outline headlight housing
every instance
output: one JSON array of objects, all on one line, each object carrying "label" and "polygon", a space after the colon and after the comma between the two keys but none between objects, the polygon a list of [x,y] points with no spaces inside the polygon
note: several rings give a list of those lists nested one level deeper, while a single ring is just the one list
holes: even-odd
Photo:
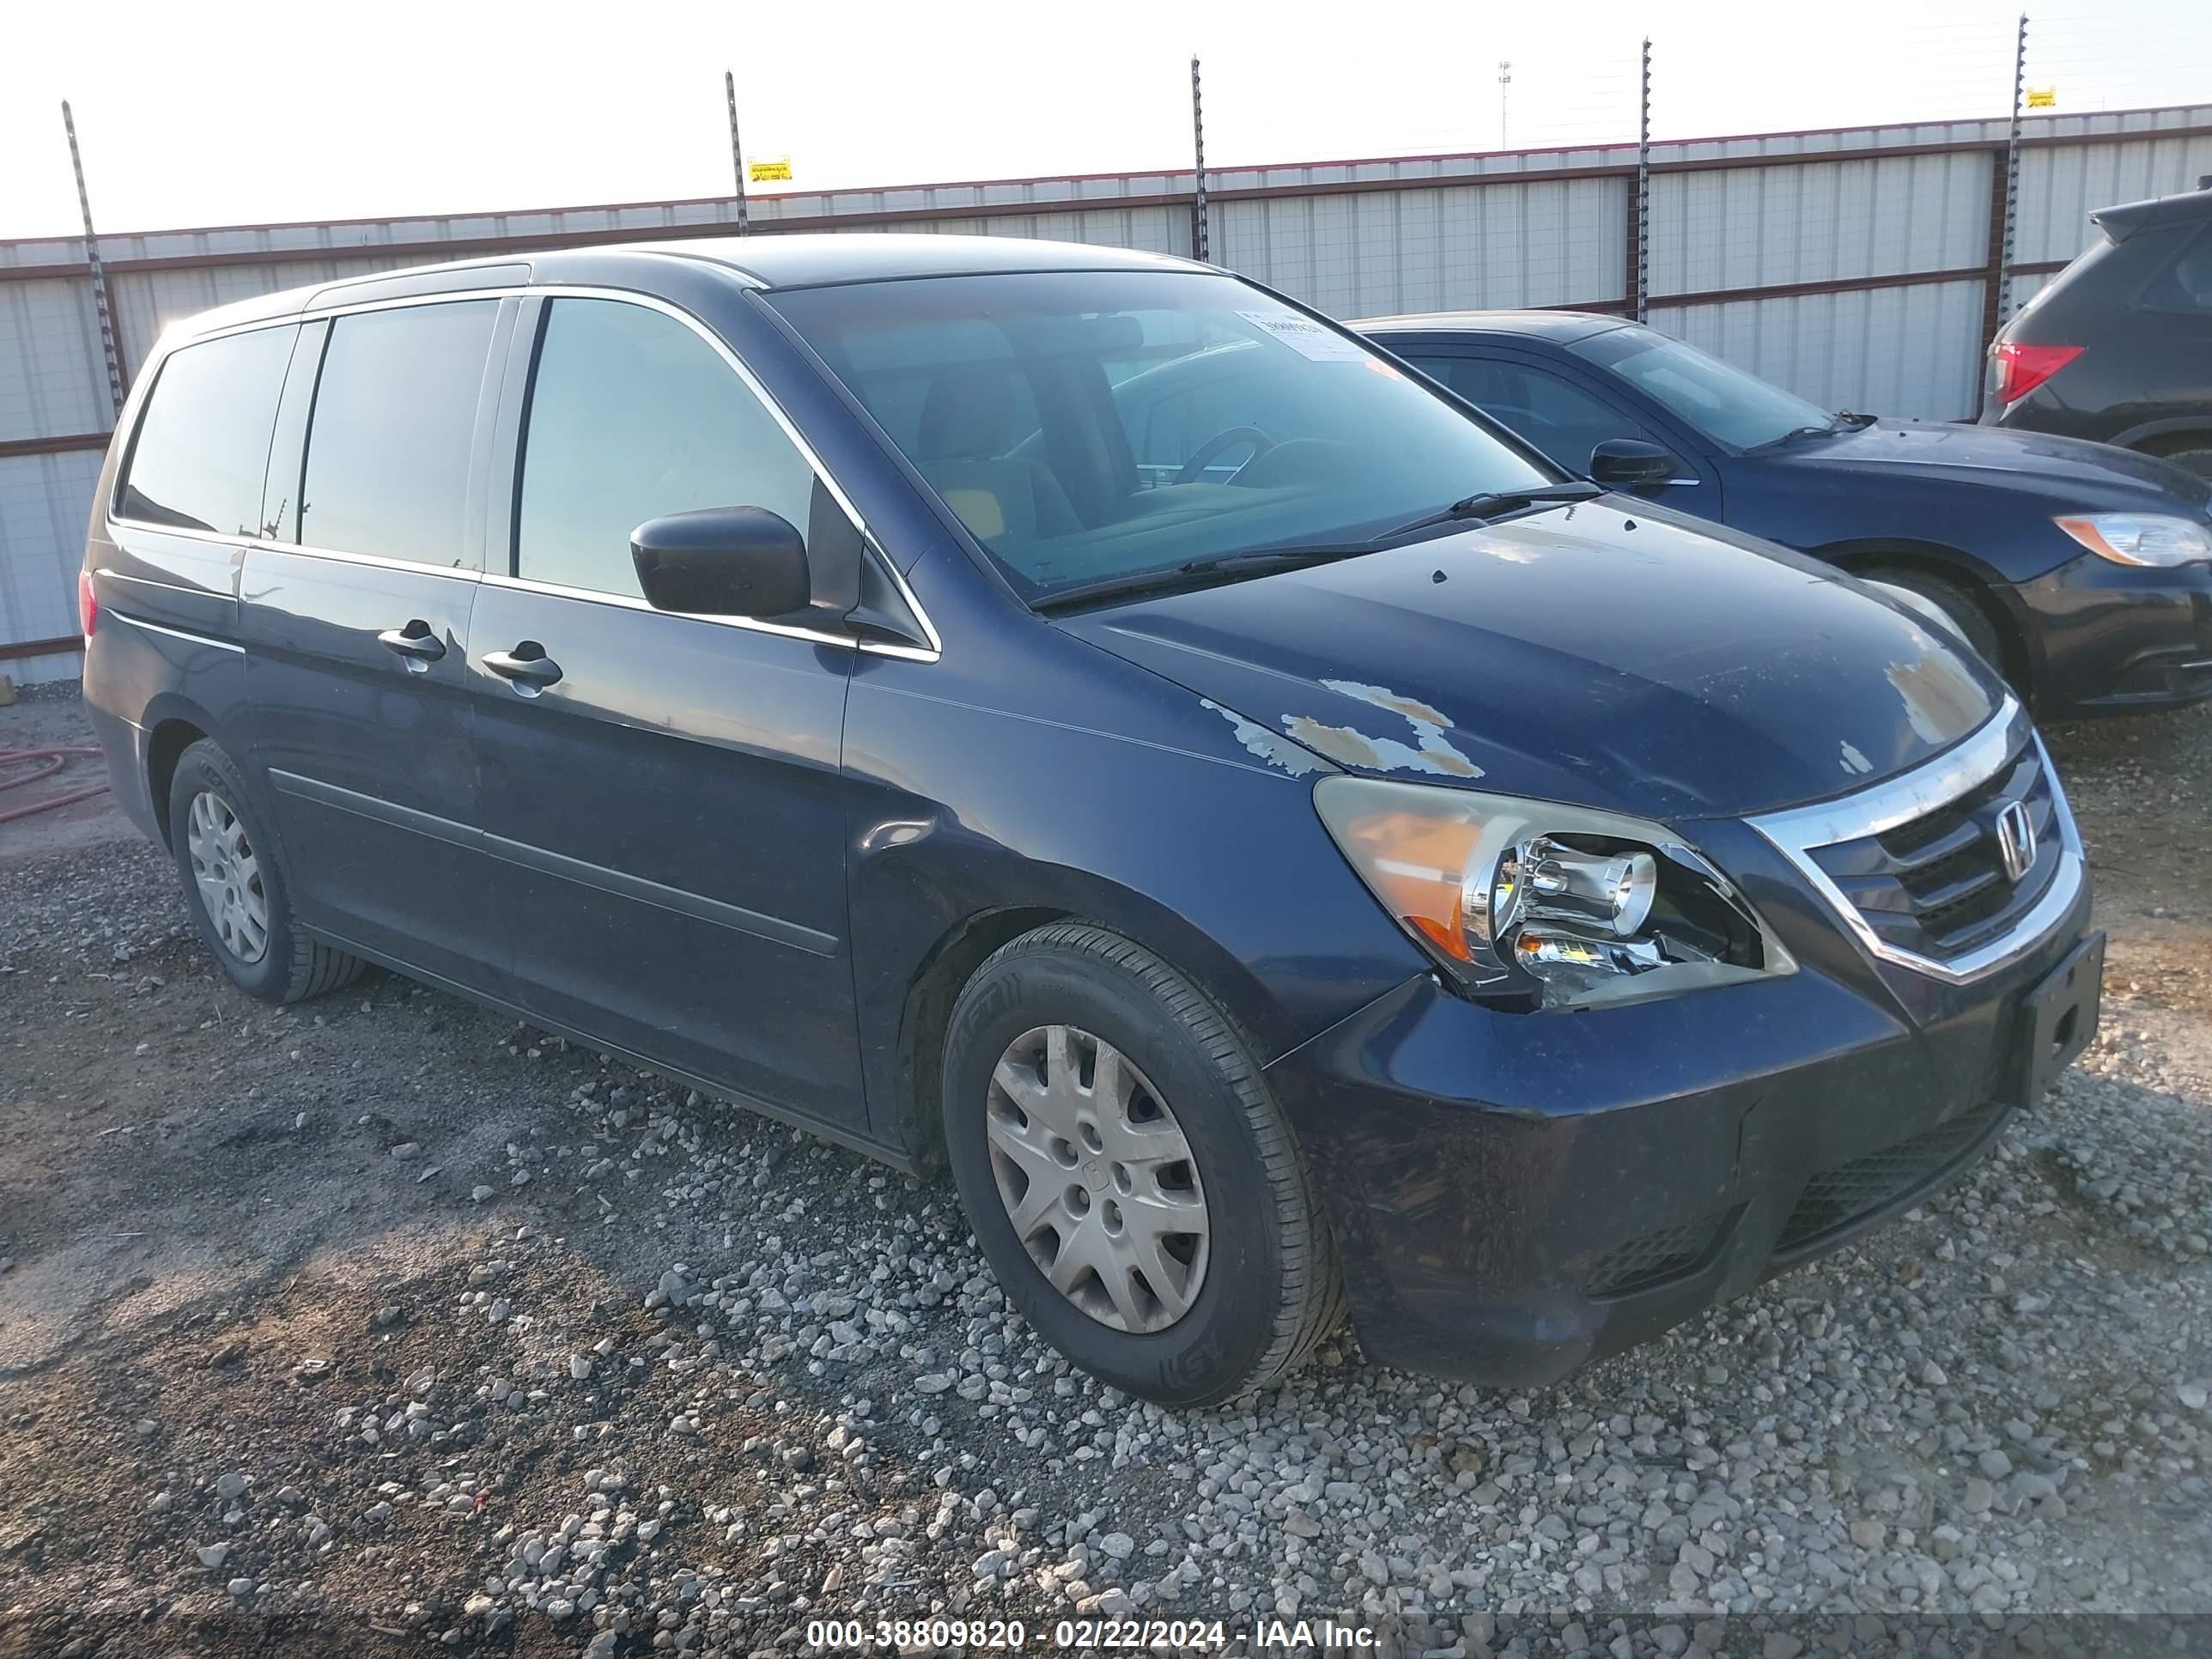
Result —
[{"label": "headlight housing", "polygon": [[1795,960],[1724,877],[1678,836],[1661,825],[1620,815],[1479,793],[1350,776],[1329,776],[1316,785],[1315,805],[1332,837],[1379,902],[1468,994],[1516,1008],[1570,1007],[1656,996],[1796,970]]},{"label": "headlight housing", "polygon": [[2175,515],[2114,513],[2059,517],[2054,522],[2075,542],[2107,560],[2130,566],[2170,567],[2212,559],[2212,525]]}]

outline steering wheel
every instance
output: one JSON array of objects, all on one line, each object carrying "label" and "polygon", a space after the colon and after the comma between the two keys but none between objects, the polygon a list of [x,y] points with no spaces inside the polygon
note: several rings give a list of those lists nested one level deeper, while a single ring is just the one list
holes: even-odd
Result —
[{"label": "steering wheel", "polygon": [[1249,465],[1275,446],[1275,441],[1255,426],[1238,426],[1224,430],[1205,442],[1187,459],[1170,482],[1176,486],[1197,482],[1214,457],[1231,448],[1249,443],[1254,451],[1244,465]]}]

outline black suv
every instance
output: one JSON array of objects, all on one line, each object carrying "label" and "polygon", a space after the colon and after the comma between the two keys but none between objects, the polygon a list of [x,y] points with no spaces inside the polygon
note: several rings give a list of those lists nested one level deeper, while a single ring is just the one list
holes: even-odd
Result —
[{"label": "black suv", "polygon": [[1981,422],[2092,440],[2163,457],[2212,480],[2212,174],[2196,191],[2102,210],[2090,216],[2103,236],[2045,286],[1999,334],[1990,348],[1989,389]]}]

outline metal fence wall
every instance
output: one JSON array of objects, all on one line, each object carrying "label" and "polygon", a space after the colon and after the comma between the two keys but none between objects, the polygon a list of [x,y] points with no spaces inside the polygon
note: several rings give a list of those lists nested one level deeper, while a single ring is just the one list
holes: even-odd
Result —
[{"label": "metal fence wall", "polygon": [[[2092,209],[2187,188],[2212,168],[2212,105],[2032,119],[2023,131],[2014,258],[2002,261],[2007,120],[1926,124],[1653,143],[1646,221],[1639,227],[1634,144],[1207,171],[1211,257],[1340,317],[1480,307],[1570,306],[1617,312],[1631,307],[1639,231],[1649,240],[1650,322],[1827,406],[1936,420],[1971,416],[1978,404],[1982,351],[2001,318],[2087,243]],[[93,483],[112,417],[84,246],[76,238],[0,243],[0,665],[27,681],[76,672],[74,580]],[[125,376],[134,374],[168,322],[258,292],[447,258],[601,242],[728,234],[736,204],[719,199],[519,213],[101,236]],[[895,229],[1055,238],[1188,254],[1194,245],[1192,171],[757,197],[749,205],[753,231]]]}]

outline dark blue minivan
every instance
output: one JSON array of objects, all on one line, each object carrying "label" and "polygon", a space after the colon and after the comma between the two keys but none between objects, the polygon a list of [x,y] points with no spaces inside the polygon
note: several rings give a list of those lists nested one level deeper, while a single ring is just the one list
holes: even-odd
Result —
[{"label": "dark blue minivan", "polygon": [[[922,1172],[947,1166],[1011,1302],[1077,1364],[1167,1405],[1217,1402],[1285,1373],[1349,1312],[1373,1358],[1502,1385],[1548,1381],[1823,1251],[1955,1176],[2090,1038],[2102,973],[2080,841],[2043,744],[2000,679],[1907,610],[1796,555],[1571,479],[1339,326],[1237,276],[1168,258],[999,239],[799,235],[568,252],[327,283],[214,311],[167,334],[131,396],[97,491],[82,577],[87,690],[122,803],[173,854],[194,926],[240,989],[289,1002],[381,964]],[[1230,424],[1130,397],[1146,375],[1242,371],[1256,354],[1272,372],[1266,406]]]}]

